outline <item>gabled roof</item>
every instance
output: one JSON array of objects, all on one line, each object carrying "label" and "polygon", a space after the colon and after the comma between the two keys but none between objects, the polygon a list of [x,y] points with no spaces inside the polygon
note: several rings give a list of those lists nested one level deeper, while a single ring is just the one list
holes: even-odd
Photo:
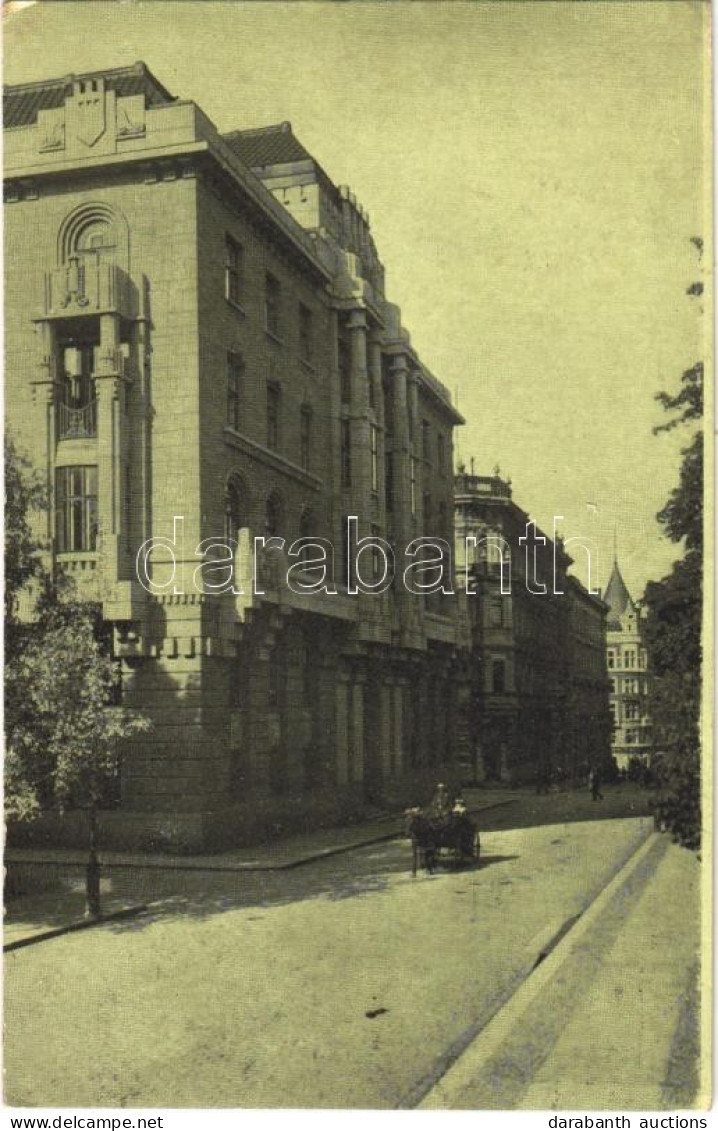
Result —
[{"label": "gabled roof", "polygon": [[617,561],[614,560],[613,569],[603,598],[609,609],[607,624],[608,629],[621,629],[620,619],[626,611],[633,611],[635,607],[631,597],[620,572]]},{"label": "gabled roof", "polygon": [[255,129],[237,130],[221,135],[224,141],[247,167],[255,169],[278,164],[292,163],[299,161],[314,161],[311,155],[293,134],[290,123],[285,121],[279,124]]},{"label": "gabled roof", "polygon": [[35,124],[39,110],[58,108],[62,105],[74,81],[101,77],[105,79],[106,89],[115,91],[120,98],[143,93],[148,107],[171,102],[175,99],[154,76],[143,62],[138,62],[130,66],[103,71],[97,71],[80,74],[71,74],[60,78],[3,87],[3,128],[11,128]]}]

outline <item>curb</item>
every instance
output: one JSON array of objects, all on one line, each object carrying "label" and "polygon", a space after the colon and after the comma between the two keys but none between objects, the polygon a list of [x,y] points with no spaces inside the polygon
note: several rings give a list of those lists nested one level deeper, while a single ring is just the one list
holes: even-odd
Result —
[{"label": "curb", "polygon": [[88,918],[21,938],[3,945],[3,953],[5,953],[27,947],[37,943],[60,937],[66,934],[103,925],[106,923],[132,917],[148,910],[148,905],[142,904],[126,908],[95,918]]},{"label": "curb", "polygon": [[482,1027],[463,1047],[441,1075],[419,1096],[415,1096],[413,1108],[428,1110],[464,1110],[458,1101],[491,1061],[501,1047],[506,1045],[520,1026],[523,1018],[542,990],[558,974],[576,946],[592,927],[641,865],[653,854],[662,857],[665,846],[658,833],[651,831],[588,906],[578,915],[573,917],[558,931],[552,928],[534,964],[515,990]]},{"label": "curb", "polygon": [[[307,864],[362,848],[396,839],[402,836],[404,831],[402,827],[394,827],[391,831],[343,844],[312,851],[307,850],[307,854],[280,863],[244,862],[240,861],[216,864],[202,861],[198,863],[197,858],[188,857],[186,863],[173,857],[171,861],[158,856],[152,860],[132,862],[101,861],[102,871],[117,869],[134,869],[220,873],[278,871],[289,870]],[[13,856],[12,851],[5,854],[5,863],[32,866],[53,865],[59,867],[85,867],[85,861],[56,861],[52,859],[24,859]],[[514,803],[517,798],[507,798],[468,811],[473,815]]]}]

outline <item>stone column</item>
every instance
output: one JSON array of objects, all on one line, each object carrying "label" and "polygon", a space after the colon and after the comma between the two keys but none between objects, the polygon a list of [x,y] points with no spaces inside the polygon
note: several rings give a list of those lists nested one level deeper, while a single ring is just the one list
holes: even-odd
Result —
[{"label": "stone column", "polygon": [[374,334],[369,341],[368,363],[369,367],[369,379],[374,392],[374,422],[377,428],[378,470],[378,483],[376,499],[374,501],[374,513],[383,535],[386,530],[386,502],[385,479],[386,472],[385,449],[386,445],[385,430],[382,373],[382,359],[381,344]]},{"label": "stone column", "polygon": [[365,310],[358,308],[350,312],[348,321],[351,355],[351,450],[352,484],[351,496],[353,512],[358,516],[358,531],[360,537],[369,533],[370,519],[371,477],[369,379],[367,364],[367,324]]},{"label": "stone column", "polygon": [[114,314],[102,314],[100,318],[100,343],[94,371],[97,393],[98,516],[100,538],[101,564],[104,582],[112,583],[118,579],[120,571],[120,543],[123,483],[121,452],[120,400],[122,393],[120,338],[120,318]]},{"label": "stone column", "polygon": [[339,787],[345,787],[349,781],[349,715],[351,687],[347,673],[339,672],[336,687],[336,782]]}]

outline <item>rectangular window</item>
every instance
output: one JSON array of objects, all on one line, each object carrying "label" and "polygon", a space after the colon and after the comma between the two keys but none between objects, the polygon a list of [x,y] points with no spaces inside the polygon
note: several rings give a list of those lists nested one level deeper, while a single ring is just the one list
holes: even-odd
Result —
[{"label": "rectangular window", "polygon": [[97,506],[97,468],[93,466],[60,467],[56,472],[56,529],[57,549],[58,553],[75,552],[93,552],[96,548],[98,523]]},{"label": "rectangular window", "polygon": [[351,403],[351,365],[350,346],[346,339],[341,335],[338,342],[338,363],[340,383],[340,391],[341,403],[346,404]]},{"label": "rectangular window", "polygon": [[492,692],[498,694],[504,694],[506,685],[506,666],[504,660],[496,660],[492,662]]},{"label": "rectangular window", "polygon": [[279,447],[280,433],[280,415],[281,393],[280,389],[277,385],[269,384],[267,390],[267,445],[270,449],[277,450]]},{"label": "rectangular window", "polygon": [[393,511],[394,499],[394,457],[393,452],[385,452],[385,505],[387,511]]},{"label": "rectangular window", "polygon": [[312,425],[313,413],[310,406],[302,406],[300,422],[300,457],[301,465],[306,471],[310,468],[312,444]]},{"label": "rectangular window", "polygon": [[281,287],[279,282],[272,274],[267,274],[265,281],[265,327],[268,333],[275,337],[279,337],[281,325],[280,311],[281,295]]},{"label": "rectangular window", "polygon": [[243,255],[243,248],[228,234],[225,239],[225,296],[230,302],[239,305],[242,297]]},{"label": "rectangular window", "polygon": [[431,462],[431,450],[430,437],[431,433],[429,420],[422,420],[422,453],[424,461],[429,465]]},{"label": "rectangular window", "polygon": [[341,476],[341,483],[343,488],[350,488],[352,480],[351,457],[351,428],[350,421],[346,419],[340,420]]},{"label": "rectangular window", "polygon": [[240,408],[242,387],[244,372],[244,363],[241,354],[229,351],[227,355],[227,409],[226,424],[238,432],[240,426]]},{"label": "rectangular window", "polygon": [[311,310],[304,305],[300,303],[299,308],[299,335],[300,357],[303,362],[310,364],[313,358],[313,337],[312,314]]},{"label": "rectangular window", "polygon": [[378,493],[379,485],[378,447],[378,428],[374,425],[370,425],[370,445],[371,467],[371,490]]},{"label": "rectangular window", "polygon": [[639,706],[637,702],[630,701],[625,703],[625,719],[633,721],[638,720],[640,716]]},{"label": "rectangular window", "polygon": [[489,627],[503,627],[503,602],[501,597],[491,597],[489,605]]},{"label": "rectangular window", "polygon": [[446,472],[446,442],[444,434],[439,432],[437,435],[437,464],[439,475],[444,476]]},{"label": "rectangular window", "polygon": [[615,656],[613,651],[609,649],[607,656],[607,665],[609,669],[613,669],[615,665]]}]

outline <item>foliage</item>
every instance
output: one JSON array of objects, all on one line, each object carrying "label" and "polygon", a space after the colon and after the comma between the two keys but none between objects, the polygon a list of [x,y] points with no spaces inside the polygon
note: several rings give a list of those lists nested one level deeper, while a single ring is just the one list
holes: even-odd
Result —
[{"label": "foliage", "polygon": [[5,614],[6,626],[16,626],[19,596],[32,579],[41,579],[43,575],[41,546],[32,533],[29,517],[31,511],[44,509],[46,505],[44,488],[37,476],[30,473],[28,462],[20,456],[13,441],[6,437],[5,444],[5,509],[4,513],[5,555]]},{"label": "foliage", "polygon": [[[684,546],[684,555],[661,581],[648,583],[643,601],[647,610],[646,641],[654,676],[651,707],[657,750],[655,767],[662,792],[656,805],[656,817],[670,829],[676,840],[690,848],[700,847],[700,719],[703,511],[703,439],[701,431],[696,429],[688,446],[683,449],[679,481],[657,518],[669,539]],[[701,423],[703,408],[703,365],[699,363],[683,373],[680,391],[674,396],[659,392],[657,399],[673,418],[653,431],[664,432],[679,426]]]},{"label": "foliage", "polygon": [[[31,534],[30,512],[46,504],[40,487],[24,470],[26,466],[11,441],[6,443],[6,628],[13,647],[6,654],[5,685],[5,728],[6,732],[5,799],[7,816],[16,820],[30,820],[51,804],[63,809],[69,805],[95,806],[100,799],[106,779],[116,771],[118,741],[149,728],[147,720],[117,705],[119,672],[104,643],[99,611],[90,604],[73,601],[57,591],[42,565],[39,545]],[[19,595],[33,579],[40,584],[35,621],[21,625],[17,613]]]}]

